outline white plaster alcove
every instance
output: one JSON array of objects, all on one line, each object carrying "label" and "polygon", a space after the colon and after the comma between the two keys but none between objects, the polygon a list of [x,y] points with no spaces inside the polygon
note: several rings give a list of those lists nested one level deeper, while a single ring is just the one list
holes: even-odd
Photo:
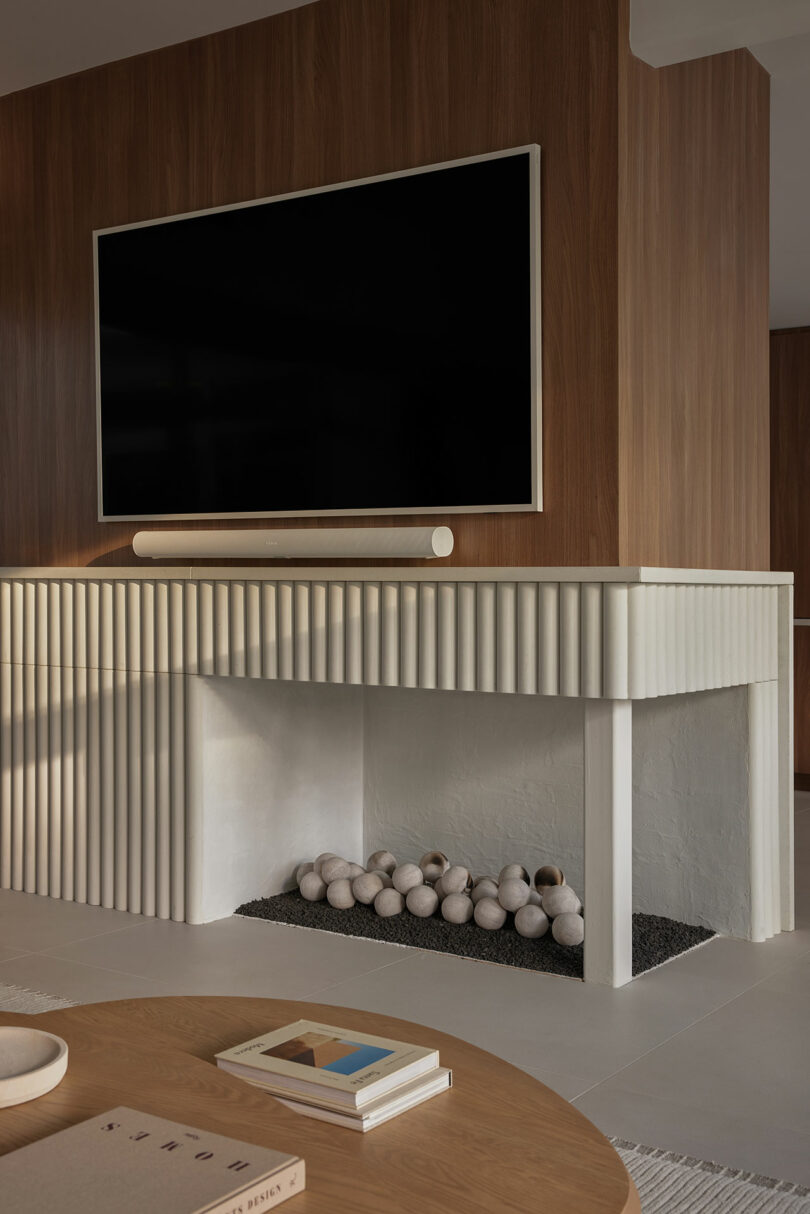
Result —
[{"label": "white plaster alcove", "polygon": [[2,569],[0,579],[0,886],[198,923],[231,911],[236,902],[283,888],[293,863],[327,847],[357,856],[382,843],[409,853],[444,842],[455,858],[489,870],[504,859],[559,860],[588,907],[585,980],[621,985],[631,978],[631,920],[634,878],[636,908],[698,922],[755,940],[792,928],[792,574],[647,569],[305,569],[283,578],[278,569]]}]

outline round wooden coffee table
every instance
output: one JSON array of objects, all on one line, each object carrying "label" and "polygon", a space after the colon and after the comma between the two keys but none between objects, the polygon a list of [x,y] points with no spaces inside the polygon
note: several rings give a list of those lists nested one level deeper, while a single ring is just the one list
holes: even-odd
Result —
[{"label": "round wooden coffee table", "polygon": [[[617,1153],[596,1128],[570,1104],[530,1076],[475,1046],[422,1025],[365,1012],[310,1003],[242,997],[166,997],[84,1005],[34,1017],[35,1026],[62,1036],[70,1047],[68,1073],[57,1089],[31,1102],[0,1110],[0,1154],[121,1104],[250,1142],[301,1155],[307,1163],[307,1191],[283,1204],[293,1214],[428,1214],[551,1211],[555,1214],[641,1214],[637,1194]],[[454,1088],[364,1135],[298,1115],[213,1063],[215,1052],[303,1017],[440,1049],[441,1063],[453,1069]],[[30,1016],[0,1014],[0,1024],[33,1024]]]}]

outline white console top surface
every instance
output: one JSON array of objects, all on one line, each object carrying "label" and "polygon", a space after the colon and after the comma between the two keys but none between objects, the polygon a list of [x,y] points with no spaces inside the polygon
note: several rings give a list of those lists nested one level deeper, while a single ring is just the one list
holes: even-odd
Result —
[{"label": "white console top surface", "polygon": [[281,565],[264,566],[171,566],[155,562],[151,565],[66,567],[0,567],[0,579],[152,580],[159,579],[183,580],[286,581],[491,582],[544,582],[712,585],[785,585],[794,583],[794,574],[789,572],[639,567],[456,567],[443,565],[411,567],[369,566],[362,567]]}]

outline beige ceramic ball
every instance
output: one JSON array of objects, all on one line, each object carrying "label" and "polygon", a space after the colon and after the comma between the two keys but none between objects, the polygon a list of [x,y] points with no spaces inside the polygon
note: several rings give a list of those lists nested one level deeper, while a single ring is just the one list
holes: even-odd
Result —
[{"label": "beige ceramic ball", "polygon": [[534,888],[530,888],[528,904],[540,907],[542,904],[542,898],[539,892]]},{"label": "beige ceramic ball", "polygon": [[398,865],[396,859],[390,851],[384,850],[379,850],[369,856],[366,868],[369,871],[381,870],[390,875]]},{"label": "beige ceramic ball", "polygon": [[328,887],[326,896],[329,903],[337,909],[347,909],[353,907],[355,903],[355,899],[352,890],[352,882],[347,878],[340,878],[331,882]]},{"label": "beige ceramic ball", "polygon": [[350,874],[350,866],[349,862],[339,857],[332,857],[325,860],[321,865],[320,874],[323,880],[329,885],[336,880],[349,878]]},{"label": "beige ceramic ball", "polygon": [[528,902],[529,892],[529,885],[519,878],[508,878],[500,883],[498,891],[498,899],[502,907],[508,911],[516,911]]},{"label": "beige ceramic ball", "polygon": [[440,877],[433,885],[434,892],[436,892],[440,902],[447,896],[447,891],[445,890],[443,877]]},{"label": "beige ceramic ball", "polygon": [[381,890],[377,895],[374,901],[374,908],[377,914],[381,917],[390,917],[401,913],[405,904],[404,896],[397,890],[391,888]]},{"label": "beige ceramic ball", "polygon": [[443,889],[446,895],[463,893],[467,889],[471,887],[471,876],[469,872],[465,867],[459,865],[455,865],[448,868],[441,878]]},{"label": "beige ceramic ball", "polygon": [[535,874],[534,879],[535,888],[542,894],[546,888],[550,886],[561,885],[565,883],[564,873],[557,866],[551,865],[546,865],[540,867]]},{"label": "beige ceramic ball", "polygon": [[327,890],[326,884],[317,872],[313,871],[303,876],[299,887],[302,895],[306,900],[315,902],[321,900],[325,897]]},{"label": "beige ceramic ball", "polygon": [[486,878],[480,881],[474,887],[471,894],[472,901],[476,905],[482,899],[497,899],[498,895],[498,883],[493,879]]},{"label": "beige ceramic ball", "polygon": [[584,939],[584,921],[578,913],[564,912],[557,916],[552,923],[552,935],[560,945],[573,946],[581,944]]},{"label": "beige ceramic ball", "polygon": [[488,930],[498,930],[504,925],[507,915],[506,911],[494,897],[483,897],[474,905],[474,917],[477,925]]},{"label": "beige ceramic ball", "polygon": [[481,883],[485,881],[489,881],[493,883],[497,886],[498,882],[498,878],[496,876],[489,874],[476,876],[473,882],[473,888],[477,887]]},{"label": "beige ceramic ball", "polygon": [[499,885],[507,880],[515,879],[524,881],[527,885],[529,882],[529,875],[526,869],[522,865],[516,864],[508,864],[501,869],[498,879]]},{"label": "beige ceramic ball", "polygon": [[349,862],[349,879],[351,880],[365,873],[366,871],[363,866],[355,862]]},{"label": "beige ceramic ball", "polygon": [[383,870],[379,869],[373,870],[373,874],[380,878],[383,888],[393,888],[393,882],[391,876]]},{"label": "beige ceramic ball", "polygon": [[578,914],[581,909],[581,902],[572,888],[566,885],[548,887],[542,898],[542,907],[550,919],[566,913]]},{"label": "beige ceramic ball", "polygon": [[304,863],[298,866],[296,870],[295,877],[296,884],[300,886],[303,876],[310,872],[314,871],[314,863]]},{"label": "beige ceramic ball", "polygon": [[449,867],[449,861],[446,855],[439,851],[433,851],[425,854],[421,859],[419,863],[420,868],[426,881],[434,882],[438,880]]},{"label": "beige ceramic ball", "polygon": [[327,860],[335,857],[335,853],[327,852],[318,855],[313,863],[313,870],[320,875],[323,863]]},{"label": "beige ceramic ball", "polygon": [[424,878],[421,868],[416,863],[406,863],[397,867],[391,875],[394,888],[405,896],[411,889],[424,883]]},{"label": "beige ceramic ball", "polygon": [[434,889],[427,885],[424,884],[410,888],[406,897],[406,905],[408,910],[417,917],[426,918],[434,914],[439,905],[439,898]]},{"label": "beige ceramic ball", "polygon": [[444,899],[441,905],[442,915],[445,920],[452,923],[466,923],[472,918],[474,911],[473,903],[467,895],[462,893],[450,893]]},{"label": "beige ceramic ball", "polygon": [[547,933],[549,925],[549,919],[541,907],[528,903],[517,910],[515,917],[515,928],[521,936],[528,938],[539,938]]},{"label": "beige ceramic ball", "polygon": [[356,900],[365,905],[370,905],[375,899],[378,893],[384,888],[383,883],[378,874],[363,872],[352,880],[352,892]]}]

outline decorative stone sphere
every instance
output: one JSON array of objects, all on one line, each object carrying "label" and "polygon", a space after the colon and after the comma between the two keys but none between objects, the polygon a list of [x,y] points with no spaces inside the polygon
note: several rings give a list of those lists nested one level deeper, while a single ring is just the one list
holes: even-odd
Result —
[{"label": "decorative stone sphere", "polygon": [[529,895],[528,905],[532,905],[538,907],[542,906],[542,898],[539,892],[534,888],[530,888]]},{"label": "decorative stone sphere", "polygon": [[347,878],[340,878],[331,882],[328,887],[326,895],[328,902],[334,907],[338,909],[347,909],[353,907],[355,903],[355,899],[352,890],[352,882]]},{"label": "decorative stone sphere", "polygon": [[473,888],[475,888],[481,883],[485,881],[491,882],[497,886],[498,882],[498,878],[490,874],[485,875],[480,875],[474,878],[473,883]]},{"label": "decorative stone sphere", "polygon": [[310,862],[300,864],[296,870],[295,877],[296,884],[300,887],[301,879],[309,872],[314,871],[314,864]]},{"label": "decorative stone sphere", "polygon": [[506,911],[494,897],[483,897],[476,902],[474,908],[474,918],[477,925],[488,930],[498,930],[504,925],[507,915]]},{"label": "decorative stone sphere", "polygon": [[405,900],[402,894],[393,888],[381,890],[376,896],[374,902],[374,908],[377,914],[381,917],[389,917],[394,916],[402,912],[405,904]]},{"label": "decorative stone sphere", "polygon": [[581,902],[572,888],[566,885],[548,887],[542,897],[542,907],[550,919],[566,913],[578,914],[581,909]]},{"label": "decorative stone sphere", "polygon": [[313,871],[304,875],[300,883],[300,892],[305,899],[313,902],[322,900],[325,897],[327,890],[326,884],[317,872]]},{"label": "decorative stone sphere", "polygon": [[349,879],[351,880],[365,873],[366,871],[363,866],[355,862],[349,862]]},{"label": "decorative stone sphere", "polygon": [[503,881],[516,879],[523,881],[528,885],[530,880],[528,872],[522,865],[516,864],[508,864],[501,869],[498,879],[499,886]]},{"label": "decorative stone sphere", "polygon": [[383,870],[378,869],[376,870],[372,870],[374,875],[380,878],[383,888],[393,888],[393,882],[391,876]]},{"label": "decorative stone sphere", "polygon": [[369,856],[366,868],[370,871],[382,870],[389,875],[392,874],[397,865],[396,859],[390,851],[384,850],[379,850]]},{"label": "decorative stone sphere", "polygon": [[471,887],[471,875],[465,867],[459,865],[455,865],[448,868],[442,876],[441,879],[444,892],[448,895],[455,894],[460,894]]},{"label": "decorative stone sphere", "polygon": [[384,888],[382,880],[378,874],[362,872],[352,880],[352,892],[356,900],[365,905],[370,905],[375,899],[378,893]]},{"label": "decorative stone sphere", "polygon": [[424,883],[424,878],[421,868],[416,863],[405,863],[397,867],[391,875],[394,888],[405,895],[413,888]]},{"label": "decorative stone sphere", "polygon": [[508,878],[500,883],[498,891],[498,899],[502,907],[508,911],[516,911],[521,907],[528,903],[529,893],[529,885],[520,878]]},{"label": "decorative stone sphere", "polygon": [[436,882],[449,867],[449,861],[446,855],[439,851],[432,851],[424,854],[419,863],[425,881]]},{"label": "decorative stone sphere", "polygon": [[465,893],[450,893],[444,899],[441,904],[442,915],[445,920],[452,923],[466,923],[473,917],[474,909],[471,899]]},{"label": "decorative stone sphere", "polygon": [[335,857],[335,853],[329,852],[325,852],[318,855],[313,863],[313,868],[316,873],[321,874],[321,868],[324,862],[327,860]]},{"label": "decorative stone sphere", "polygon": [[479,881],[473,888],[471,895],[472,900],[475,906],[482,899],[497,899],[498,895],[498,884],[494,879],[486,878]]},{"label": "decorative stone sphere", "polygon": [[560,945],[573,946],[581,944],[584,939],[584,919],[577,913],[565,912],[557,916],[552,923],[552,935]]},{"label": "decorative stone sphere", "polygon": [[417,917],[426,918],[434,914],[439,905],[439,898],[435,890],[427,885],[424,884],[410,888],[406,897],[406,905],[408,910]]},{"label": "decorative stone sphere", "polygon": [[324,860],[321,866],[320,873],[323,880],[329,885],[336,880],[349,878],[350,874],[350,866],[349,862],[339,857],[335,856]]},{"label": "decorative stone sphere", "polygon": [[541,907],[528,903],[518,909],[515,915],[515,928],[520,935],[527,938],[539,938],[547,933],[549,925],[549,919]]},{"label": "decorative stone sphere", "polygon": [[434,883],[433,888],[438,897],[440,902],[447,896],[447,892],[444,886],[444,878],[441,877]]},{"label": "decorative stone sphere", "polygon": [[540,867],[535,874],[534,879],[535,888],[542,894],[546,887],[565,884],[565,879],[562,870],[555,866],[551,865],[546,865]]}]

